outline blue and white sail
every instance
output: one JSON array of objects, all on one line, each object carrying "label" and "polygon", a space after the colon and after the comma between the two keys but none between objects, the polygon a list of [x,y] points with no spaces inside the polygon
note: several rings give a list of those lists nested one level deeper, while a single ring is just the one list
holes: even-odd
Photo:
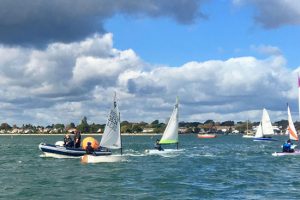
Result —
[{"label": "blue and white sail", "polygon": [[116,92],[114,95],[113,104],[109,112],[108,118],[103,135],[101,139],[100,144],[101,147],[105,147],[111,149],[120,149],[121,147],[121,143],[120,124],[120,118],[119,111],[116,99]]}]

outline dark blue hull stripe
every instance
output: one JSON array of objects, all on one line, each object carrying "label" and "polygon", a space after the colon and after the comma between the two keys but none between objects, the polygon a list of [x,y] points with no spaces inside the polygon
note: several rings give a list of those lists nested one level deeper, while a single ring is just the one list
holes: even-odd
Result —
[{"label": "dark blue hull stripe", "polygon": [[254,138],[254,141],[278,141],[278,140],[271,138]]},{"label": "dark blue hull stripe", "polygon": [[[47,153],[51,153],[61,155],[77,157],[82,156],[86,154],[86,151],[84,149],[60,147],[54,145],[42,144],[44,145],[40,145],[40,150]],[[109,151],[103,151],[99,150],[101,151],[95,151],[95,154],[99,156],[102,155],[111,155],[111,152]]]}]

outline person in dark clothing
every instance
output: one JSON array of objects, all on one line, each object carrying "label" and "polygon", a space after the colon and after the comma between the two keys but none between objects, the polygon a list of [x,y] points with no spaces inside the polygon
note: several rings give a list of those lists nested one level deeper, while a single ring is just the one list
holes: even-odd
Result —
[{"label": "person in dark clothing", "polygon": [[81,140],[81,135],[79,131],[75,131],[74,136],[74,147],[76,148],[80,148]]},{"label": "person in dark clothing", "polygon": [[87,145],[86,150],[86,154],[95,154],[95,151],[93,147],[92,147],[90,142],[88,142]]},{"label": "person in dark clothing", "polygon": [[282,150],[283,152],[287,152],[291,153],[295,151],[294,150],[292,147],[293,144],[290,139],[288,140],[287,141],[287,142],[283,144],[283,149]]},{"label": "person in dark clothing", "polygon": [[163,147],[162,149],[160,142],[159,144],[159,139],[157,139],[155,145],[155,147],[154,148],[159,150],[160,151],[164,151]]},{"label": "person in dark clothing", "polygon": [[66,134],[65,138],[64,136],[64,146],[67,147],[73,147],[74,145],[74,143],[69,134]]}]

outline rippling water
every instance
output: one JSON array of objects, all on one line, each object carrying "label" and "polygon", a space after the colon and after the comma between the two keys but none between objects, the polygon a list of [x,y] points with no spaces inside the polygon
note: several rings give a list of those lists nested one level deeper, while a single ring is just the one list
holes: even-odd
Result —
[{"label": "rippling water", "polygon": [[280,150],[280,146],[285,137],[278,138],[281,142],[254,142],[250,139],[244,139],[239,136],[224,136],[209,140],[198,139],[193,135],[181,135],[179,147],[184,150],[167,156],[151,155],[144,154],[145,149],[151,149],[155,140],[158,136],[124,136],[123,141],[125,161],[117,163],[103,163],[84,165],[77,159],[57,159],[40,157],[41,153],[38,148],[39,142],[53,143],[57,140],[61,140],[63,136],[1,136],[0,177],[0,199],[135,199],[300,199],[300,157],[272,157],[271,153]]}]

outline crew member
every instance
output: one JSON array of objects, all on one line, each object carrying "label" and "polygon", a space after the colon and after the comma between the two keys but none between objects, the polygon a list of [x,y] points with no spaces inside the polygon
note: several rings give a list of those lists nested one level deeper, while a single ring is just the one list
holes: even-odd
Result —
[{"label": "crew member", "polygon": [[81,135],[79,131],[77,129],[74,134],[74,147],[76,148],[80,148],[81,139]]},{"label": "crew member", "polygon": [[162,148],[160,143],[158,142],[161,140],[157,139],[155,145],[155,147],[154,148],[159,150],[160,151],[164,151],[164,149]]},{"label": "crew member", "polygon": [[69,134],[66,134],[64,138],[64,146],[69,147],[73,147],[74,145],[74,143],[72,139]]},{"label": "crew member", "polygon": [[91,145],[91,142],[88,142],[87,145],[86,150],[86,154],[95,154],[95,150],[94,149]]},{"label": "crew member", "polygon": [[294,150],[292,147],[293,144],[289,138],[286,143],[283,144],[283,149],[282,150],[283,152],[287,152],[291,153],[295,151]]}]

